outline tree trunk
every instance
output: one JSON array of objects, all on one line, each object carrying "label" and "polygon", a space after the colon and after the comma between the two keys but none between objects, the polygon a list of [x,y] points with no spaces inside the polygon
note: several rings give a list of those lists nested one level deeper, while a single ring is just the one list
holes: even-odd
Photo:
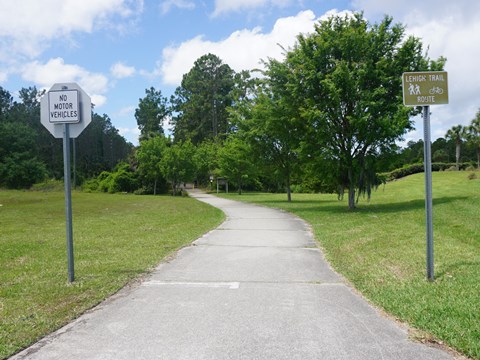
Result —
[{"label": "tree trunk", "polygon": [[456,169],[458,172],[459,168],[460,154],[460,143],[457,143],[456,146]]},{"label": "tree trunk", "polygon": [[349,188],[348,197],[348,206],[350,210],[356,209],[355,208],[355,189],[353,184],[350,184]]},{"label": "tree trunk", "polygon": [[154,195],[156,195],[157,191],[157,180],[155,177],[154,184]]},{"label": "tree trunk", "polygon": [[480,148],[477,148],[477,168],[480,169]]},{"label": "tree trunk", "polygon": [[355,186],[353,174],[353,169],[349,168],[348,173],[349,184],[348,197],[348,206],[350,210],[356,209],[355,208]]},{"label": "tree trunk", "polygon": [[288,175],[287,180],[287,185],[286,183],[287,191],[287,196],[288,202],[291,202],[292,201],[291,196],[291,189],[290,182],[290,178]]}]

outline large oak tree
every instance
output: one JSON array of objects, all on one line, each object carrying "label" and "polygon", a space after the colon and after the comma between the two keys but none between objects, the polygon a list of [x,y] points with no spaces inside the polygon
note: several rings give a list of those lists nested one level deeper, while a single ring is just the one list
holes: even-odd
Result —
[{"label": "large oak tree", "polygon": [[303,151],[307,158],[314,159],[323,175],[327,180],[337,185],[340,197],[348,189],[348,208],[354,208],[359,194],[365,193],[370,195],[371,189],[378,184],[375,173],[377,156],[393,148],[395,144],[413,125],[409,117],[413,110],[402,105],[401,73],[408,71],[441,70],[445,61],[441,57],[437,62],[429,60],[424,53],[421,41],[413,37],[405,38],[404,26],[392,23],[391,17],[385,17],[381,23],[372,25],[366,21],[361,13],[343,17],[334,16],[317,24],[312,34],[299,36],[297,45],[288,53],[285,61],[291,70],[287,85],[293,99],[300,104],[298,111],[308,125],[303,144]]}]

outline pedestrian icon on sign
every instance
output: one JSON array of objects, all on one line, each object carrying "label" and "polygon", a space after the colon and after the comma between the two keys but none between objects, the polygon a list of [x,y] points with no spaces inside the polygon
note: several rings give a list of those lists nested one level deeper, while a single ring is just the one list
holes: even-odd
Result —
[{"label": "pedestrian icon on sign", "polygon": [[420,90],[420,86],[417,84],[413,85],[415,84],[410,83],[408,88],[410,96],[411,95],[419,95],[421,94]]}]

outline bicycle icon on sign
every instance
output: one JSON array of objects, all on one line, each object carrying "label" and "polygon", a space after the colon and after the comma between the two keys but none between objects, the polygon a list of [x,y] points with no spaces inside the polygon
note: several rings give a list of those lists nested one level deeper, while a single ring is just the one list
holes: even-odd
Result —
[{"label": "bicycle icon on sign", "polygon": [[429,94],[432,95],[438,94],[440,94],[438,95],[443,94],[444,90],[440,87],[433,87],[433,88],[429,90]]}]

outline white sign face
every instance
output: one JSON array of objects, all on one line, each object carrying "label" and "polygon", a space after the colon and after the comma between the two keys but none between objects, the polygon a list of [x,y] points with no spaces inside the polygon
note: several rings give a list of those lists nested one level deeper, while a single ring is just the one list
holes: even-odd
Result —
[{"label": "white sign face", "polygon": [[[40,99],[41,107],[41,124],[56,138],[63,138],[64,127],[68,125],[70,138],[77,138],[84,129],[88,126],[92,119],[91,99],[79,85],[75,83],[58,83],[53,85],[51,89]],[[74,111],[78,111],[75,117]],[[58,112],[52,116],[54,111]],[[65,121],[67,118],[71,122]],[[77,115],[78,119],[74,121]],[[57,108],[56,106],[51,104],[57,104]]]},{"label": "white sign face", "polygon": [[78,123],[80,120],[79,101],[78,90],[60,90],[58,91],[48,91],[49,111],[49,121],[52,123]]}]

